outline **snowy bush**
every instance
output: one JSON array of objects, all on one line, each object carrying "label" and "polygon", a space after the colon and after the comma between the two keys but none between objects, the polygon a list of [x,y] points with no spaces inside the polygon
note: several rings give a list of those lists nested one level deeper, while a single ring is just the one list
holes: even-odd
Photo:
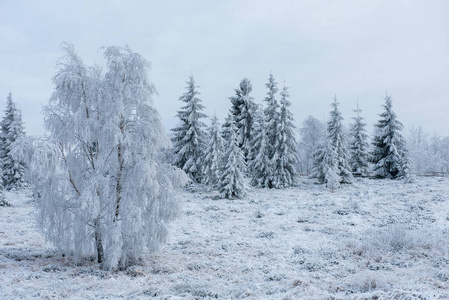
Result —
[{"label": "snowy bush", "polygon": [[398,251],[412,248],[415,242],[410,232],[404,225],[397,224],[393,224],[384,228],[375,235],[372,240],[373,246],[379,249],[384,249],[388,251]]},{"label": "snowy bush", "polygon": [[381,289],[386,288],[386,285],[383,278],[378,273],[371,271],[368,271],[355,274],[350,280],[347,287],[346,286],[346,291],[352,293],[366,293]]},{"label": "snowy bush", "polygon": [[11,205],[5,198],[3,194],[4,193],[0,193],[0,206],[11,206]]},{"label": "snowy bush", "polygon": [[438,255],[447,255],[449,252],[449,247],[445,241],[449,238],[448,234],[436,228],[432,229],[410,229],[404,224],[391,224],[389,225],[367,233],[368,238],[357,246],[353,246],[356,252],[362,255],[367,255],[371,257],[378,257],[383,254],[390,254],[403,251],[416,252],[425,251],[429,253],[434,253]]}]

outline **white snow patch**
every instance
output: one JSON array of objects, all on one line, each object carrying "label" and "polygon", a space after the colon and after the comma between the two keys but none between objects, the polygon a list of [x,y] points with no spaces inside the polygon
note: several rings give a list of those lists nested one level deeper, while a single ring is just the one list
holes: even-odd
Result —
[{"label": "white snow patch", "polygon": [[251,189],[246,197],[240,200],[217,200],[216,194],[200,187],[182,192],[184,212],[180,218],[171,224],[168,242],[157,255],[149,256],[145,265],[132,267],[117,273],[102,271],[93,261],[77,265],[68,259],[61,257],[45,242],[37,229],[30,195],[23,193],[4,193],[11,207],[0,207],[0,299],[36,298],[41,299],[101,299],[105,298],[146,299],[332,299],[449,299],[449,178],[417,178],[413,184],[404,184],[399,181],[358,179],[354,185],[344,185],[333,193],[303,177],[298,187],[281,190]]}]

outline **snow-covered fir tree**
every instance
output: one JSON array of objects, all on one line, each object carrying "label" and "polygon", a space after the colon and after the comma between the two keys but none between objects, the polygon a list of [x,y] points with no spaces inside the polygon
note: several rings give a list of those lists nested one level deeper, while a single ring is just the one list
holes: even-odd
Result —
[{"label": "snow-covered fir tree", "polygon": [[318,179],[320,183],[326,183],[327,187],[333,190],[339,186],[341,180],[340,173],[338,166],[338,162],[336,150],[332,144],[329,138],[325,138],[318,147],[316,151],[314,152],[313,157],[314,164],[311,173],[311,177]]},{"label": "snow-covered fir tree", "polygon": [[[352,176],[351,169],[349,163],[350,158],[346,143],[346,137],[342,123],[343,119],[340,112],[338,108],[339,103],[337,101],[336,96],[331,104],[332,108],[330,115],[330,119],[327,125],[327,141],[334,150],[335,152],[335,158],[337,161],[337,165],[339,172],[340,179],[341,183],[352,183]],[[316,175],[316,172],[313,173]]]},{"label": "snow-covered fir tree", "polygon": [[408,172],[410,169],[408,153],[405,140],[401,133],[403,127],[402,123],[398,121],[395,113],[392,109],[392,101],[391,96],[387,95],[385,96],[384,112],[380,116],[381,118],[375,126],[376,129],[373,141],[373,150],[371,154],[371,162],[374,164],[373,169],[375,176],[382,178],[401,178],[409,176]]},{"label": "snow-covered fir tree", "polygon": [[337,101],[336,97],[334,97],[334,101],[331,105],[333,109],[331,110],[330,115],[330,119],[328,123],[328,128],[327,130],[329,139],[331,144],[335,149],[335,153],[338,164],[339,174],[342,183],[352,183],[352,176],[351,169],[349,163],[350,156],[347,147],[347,141],[346,134],[344,130],[342,122],[343,118],[338,108],[339,103]]},{"label": "snow-covered fir tree", "polygon": [[302,126],[299,130],[301,139],[298,146],[299,147],[300,161],[300,167],[301,173],[309,176],[313,167],[313,155],[318,149],[318,148],[322,143],[326,133],[326,128],[324,124],[320,121],[312,116],[309,116],[303,121]]},{"label": "snow-covered fir tree", "polygon": [[294,185],[297,181],[297,176],[298,176],[295,165],[298,163],[297,146],[294,133],[293,115],[289,110],[290,105],[288,89],[285,85],[281,93],[280,108],[280,117],[277,130],[277,136],[276,140],[277,150],[272,158],[273,173],[271,185],[275,188],[285,188]]},{"label": "snow-covered fir tree", "polygon": [[214,187],[217,185],[221,172],[221,165],[224,149],[224,141],[221,135],[221,129],[220,125],[216,116],[212,118],[211,126],[209,132],[210,137],[204,161],[204,172],[203,183]]},{"label": "snow-covered fir tree", "polygon": [[8,190],[22,187],[24,183],[23,179],[25,170],[24,163],[11,155],[11,148],[13,143],[24,135],[24,129],[20,111],[13,102],[11,93],[8,94],[7,100],[7,104],[5,112],[5,115],[0,123],[1,130],[0,135],[0,153],[1,175],[1,181],[0,185]]},{"label": "snow-covered fir tree", "polygon": [[264,183],[263,187],[274,188],[273,179],[275,168],[274,163],[279,155],[280,143],[279,131],[280,113],[280,107],[275,95],[278,92],[277,83],[274,78],[274,76],[270,73],[266,87],[268,89],[267,94],[264,100],[266,102],[266,106],[264,110],[264,116],[266,140],[266,148],[265,155],[267,156],[266,160],[268,163],[265,173],[260,175],[264,177],[260,182]]},{"label": "snow-covered fir tree", "polygon": [[174,188],[186,182],[187,178],[181,170],[172,167],[161,150],[171,144],[165,135],[161,120],[152,102],[152,95],[155,89],[149,78],[149,63],[140,55],[127,48],[115,47],[105,48],[106,70],[104,76],[98,67],[86,67],[70,44],[63,44],[65,55],[59,62],[57,74],[53,78],[55,89],[48,104],[44,109],[46,129],[50,132],[49,138],[26,143],[28,150],[21,150],[27,158],[36,191],[39,222],[45,235],[62,253],[79,261],[84,258],[96,257],[97,261],[106,269],[116,270],[141,261],[147,253],[155,251],[164,240],[167,234],[166,224],[177,215],[178,205],[174,193]]},{"label": "snow-covered fir tree", "polygon": [[245,160],[248,160],[248,155],[250,151],[251,144],[251,140],[253,136],[253,117],[256,106],[254,102],[254,98],[250,96],[252,89],[252,85],[249,79],[245,78],[240,81],[239,88],[235,90],[236,95],[230,98],[232,105],[230,112],[233,117],[236,124],[239,146],[243,151],[245,156]]},{"label": "snow-covered fir tree", "polygon": [[268,184],[267,180],[270,178],[266,176],[268,169],[270,165],[267,152],[267,136],[265,126],[264,116],[263,112],[260,108],[255,111],[254,118],[254,124],[253,128],[254,136],[252,139],[251,146],[248,163],[248,172],[251,177],[250,185],[257,187],[266,187]]},{"label": "snow-covered fir tree", "polygon": [[354,123],[351,127],[350,134],[350,150],[351,158],[350,163],[353,173],[359,174],[363,176],[367,176],[369,171],[368,160],[369,162],[369,149],[368,136],[367,132],[365,128],[366,124],[363,117],[361,115],[362,110],[359,107],[357,102],[357,109],[353,111],[356,113],[356,117],[353,117]]},{"label": "snow-covered fir tree", "polygon": [[179,100],[187,104],[178,111],[177,117],[180,119],[180,125],[172,130],[174,133],[172,139],[175,158],[174,164],[183,170],[196,182],[201,182],[203,175],[203,164],[205,156],[206,144],[207,135],[205,131],[206,125],[201,119],[208,117],[202,112],[204,107],[197,95],[199,95],[193,76],[190,76],[186,86],[187,92],[182,95]]},{"label": "snow-covered fir tree", "polygon": [[226,150],[223,156],[220,179],[218,183],[220,196],[227,199],[239,198],[245,195],[245,190],[243,180],[243,172],[245,168],[245,164],[243,152],[239,147],[238,135],[236,133],[237,128],[233,120],[232,116],[229,116],[230,122],[230,127],[229,136],[225,143],[226,147]]},{"label": "snow-covered fir tree", "polygon": [[[228,140],[231,134],[232,127],[232,123],[236,124],[235,123],[235,121],[232,115],[233,114],[227,113],[229,114],[225,117],[225,121],[222,125],[221,128],[221,135],[224,141]],[[237,137],[238,139],[238,136]]]}]

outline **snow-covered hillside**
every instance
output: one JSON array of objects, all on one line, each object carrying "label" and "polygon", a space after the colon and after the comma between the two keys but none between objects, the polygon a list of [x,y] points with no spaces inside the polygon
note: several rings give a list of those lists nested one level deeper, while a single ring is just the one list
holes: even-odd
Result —
[{"label": "snow-covered hillside", "polygon": [[24,193],[5,193],[12,207],[0,207],[0,299],[36,298],[41,299],[117,299],[210,299],[393,299],[449,299],[449,178],[418,178],[413,184],[404,184],[399,181],[359,179],[352,185],[344,185],[333,194],[309,179],[303,178],[299,187],[282,190],[253,189],[243,200],[228,200],[216,199],[216,194],[198,188],[182,192],[183,213],[179,219],[171,224],[168,242],[157,255],[149,257],[145,265],[132,267],[123,272],[113,273],[101,270],[93,261],[78,266],[59,256],[45,242],[38,231],[30,198]]}]

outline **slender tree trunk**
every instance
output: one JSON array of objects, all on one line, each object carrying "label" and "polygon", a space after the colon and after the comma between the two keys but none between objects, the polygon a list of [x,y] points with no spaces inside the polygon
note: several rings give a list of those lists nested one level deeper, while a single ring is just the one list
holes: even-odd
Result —
[{"label": "slender tree trunk", "polygon": [[99,216],[95,221],[94,223],[95,227],[95,240],[97,256],[97,261],[98,263],[102,263],[104,260],[104,252],[102,242],[102,240],[100,228],[100,221]]},{"label": "slender tree trunk", "polygon": [[[117,221],[120,209],[120,204],[122,197],[121,192],[122,188],[122,184],[121,180],[123,171],[122,142],[121,139],[118,144],[118,149],[117,149],[119,168],[117,176],[116,187],[116,208],[114,221]],[[124,122],[123,115],[122,115],[120,125],[120,129],[123,137],[124,129]]]}]

